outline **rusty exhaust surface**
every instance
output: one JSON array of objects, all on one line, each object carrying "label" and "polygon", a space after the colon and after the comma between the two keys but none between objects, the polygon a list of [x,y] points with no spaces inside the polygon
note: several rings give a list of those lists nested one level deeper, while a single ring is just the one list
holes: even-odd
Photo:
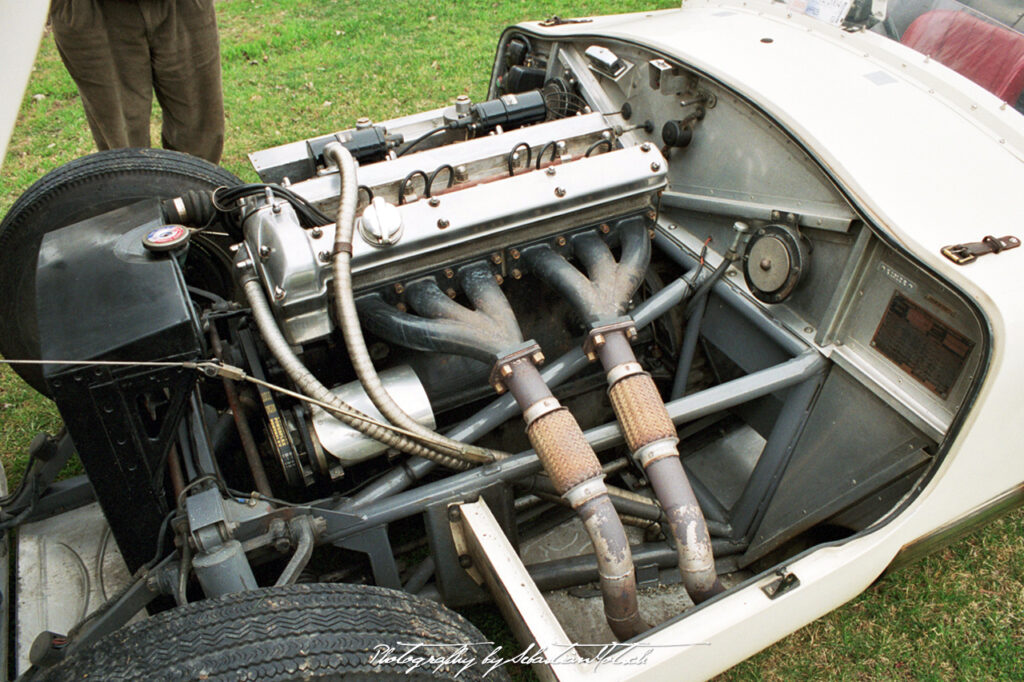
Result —
[{"label": "rusty exhaust surface", "polygon": [[609,392],[614,410],[622,427],[629,447],[644,468],[656,495],[662,506],[676,542],[683,583],[694,602],[699,603],[723,591],[716,570],[710,537],[704,518],[682,466],[677,447],[678,440],[675,429],[650,374],[641,371],[623,377],[610,386]]},{"label": "rusty exhaust surface", "polygon": [[639,616],[635,570],[625,530],[608,494],[601,464],[572,414],[556,400],[536,368],[544,359],[536,343],[524,342],[515,315],[489,269],[471,266],[460,273],[459,282],[473,305],[472,311],[447,297],[433,281],[425,280],[411,284],[407,289],[408,299],[418,315],[403,312],[374,298],[362,301],[360,308],[364,323],[382,338],[415,349],[448,352],[493,362],[491,383],[498,391],[510,390],[522,411],[528,436],[557,493],[575,509],[591,539],[597,559],[606,618],[615,637],[626,640],[650,628]]},{"label": "rusty exhaust surface", "polygon": [[612,405],[631,452],[646,472],[656,496],[664,509],[677,549],[683,583],[694,602],[699,603],[723,591],[716,572],[710,536],[702,513],[679,459],[677,433],[653,380],[637,361],[630,344],[636,333],[628,318],[622,317],[649,264],[650,248],[645,225],[638,221],[625,221],[620,230],[622,256],[617,264],[607,245],[593,232],[573,239],[573,251],[588,272],[586,276],[570,264],[564,257],[545,246],[536,248],[525,254],[535,273],[568,299],[591,327],[584,349],[592,360],[599,358],[606,373]]},{"label": "rusty exhaust surface", "polygon": [[504,372],[504,382],[522,409],[527,425],[527,435],[555,488],[556,492],[568,501],[580,517],[593,544],[598,565],[606,619],[616,637],[623,641],[646,631],[649,627],[639,616],[635,570],[623,524],[614,508],[603,480],[604,476],[600,462],[571,413],[554,398],[531,359],[521,359],[509,365],[510,371]]}]

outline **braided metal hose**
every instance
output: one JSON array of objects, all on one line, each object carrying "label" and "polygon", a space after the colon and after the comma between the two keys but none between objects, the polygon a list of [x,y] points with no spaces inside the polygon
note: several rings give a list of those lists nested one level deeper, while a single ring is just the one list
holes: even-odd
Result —
[{"label": "braided metal hose", "polygon": [[523,359],[512,364],[512,372],[505,379],[509,389],[521,407],[527,424],[527,435],[555,489],[577,512],[592,542],[597,560],[606,619],[616,637],[623,640],[636,636],[650,628],[639,615],[635,569],[625,530],[609,496],[600,462],[572,414],[554,398],[537,369],[529,360]]},{"label": "braided metal hose", "polygon": [[682,466],[677,447],[678,439],[676,431],[653,380],[646,372],[639,371],[623,377],[611,385],[608,393],[629,447],[644,468],[656,495],[664,510],[676,543],[683,583],[695,603],[699,603],[724,590],[717,576],[709,532],[704,518]]},{"label": "braided metal hose", "polygon": [[333,270],[333,287],[338,320],[353,368],[368,397],[387,420],[435,445],[432,449],[442,455],[472,462],[491,462],[501,456],[485,448],[450,439],[421,425],[404,411],[390,396],[376,372],[364,339],[353,294],[351,269],[352,243],[358,192],[355,163],[349,151],[340,143],[331,143],[324,149],[325,157],[336,162],[340,172],[341,190],[334,249]]},{"label": "braided metal hose", "polygon": [[357,418],[365,415],[343,401],[327,388],[308,370],[294,353],[278,327],[260,283],[253,274],[243,282],[244,291],[258,329],[270,352],[303,394],[328,405],[334,406],[338,411],[331,413],[338,419],[367,436],[404,452],[433,460],[444,466],[458,470],[465,470],[471,466],[468,462],[439,453],[413,440],[379,425]]}]

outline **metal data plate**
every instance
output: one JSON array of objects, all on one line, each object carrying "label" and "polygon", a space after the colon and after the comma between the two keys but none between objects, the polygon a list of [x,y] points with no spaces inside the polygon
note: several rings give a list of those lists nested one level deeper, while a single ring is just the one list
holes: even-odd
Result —
[{"label": "metal data plate", "polygon": [[875,392],[892,407],[934,440],[941,440],[970,387],[981,359],[980,344],[982,332],[977,320],[965,302],[941,283],[883,245],[877,243],[863,260],[862,270],[852,283],[853,295],[836,334],[837,345],[832,357],[841,367],[868,385],[876,387]]}]

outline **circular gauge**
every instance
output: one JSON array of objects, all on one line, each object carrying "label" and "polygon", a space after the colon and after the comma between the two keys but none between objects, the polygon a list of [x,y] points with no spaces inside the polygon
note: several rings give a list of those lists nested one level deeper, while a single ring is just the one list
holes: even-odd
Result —
[{"label": "circular gauge", "polygon": [[795,229],[781,225],[768,225],[758,229],[748,243],[743,258],[743,271],[747,285],[756,298],[767,303],[779,303],[786,299],[800,282],[809,265],[807,244]]}]

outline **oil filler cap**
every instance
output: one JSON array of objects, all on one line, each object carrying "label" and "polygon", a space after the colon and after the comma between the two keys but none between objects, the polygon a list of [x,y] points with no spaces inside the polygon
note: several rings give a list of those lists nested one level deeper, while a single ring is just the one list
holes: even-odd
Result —
[{"label": "oil filler cap", "polygon": [[400,239],[403,229],[403,223],[401,213],[397,207],[380,197],[375,197],[363,212],[358,224],[359,232],[366,242],[377,247],[384,247],[392,245]]},{"label": "oil filler cap", "polygon": [[167,224],[154,229],[147,233],[142,241],[145,248],[150,251],[157,252],[167,252],[183,247],[188,243],[190,236],[189,230],[185,226],[174,224]]}]

